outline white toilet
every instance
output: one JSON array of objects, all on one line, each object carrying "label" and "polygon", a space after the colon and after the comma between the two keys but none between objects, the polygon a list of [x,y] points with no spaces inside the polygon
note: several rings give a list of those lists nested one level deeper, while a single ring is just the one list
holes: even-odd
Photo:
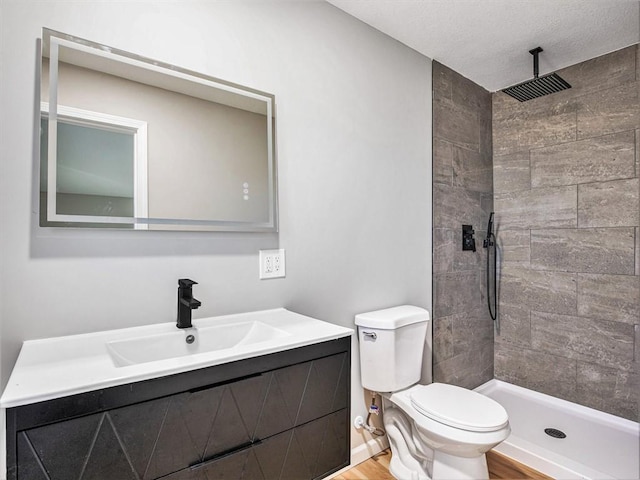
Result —
[{"label": "white toilet", "polygon": [[501,405],[486,396],[457,386],[438,383],[419,386],[424,346],[429,318],[428,311],[414,306],[401,306],[360,314],[354,318],[358,329],[362,383],[365,388],[383,395],[384,424],[392,449],[391,472],[398,480],[489,479],[485,453],[508,437],[510,430],[507,413]]}]

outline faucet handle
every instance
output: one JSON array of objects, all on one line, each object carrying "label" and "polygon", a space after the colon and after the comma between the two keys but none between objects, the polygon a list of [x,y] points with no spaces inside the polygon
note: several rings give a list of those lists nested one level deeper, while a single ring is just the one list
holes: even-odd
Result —
[{"label": "faucet handle", "polygon": [[181,288],[189,288],[193,285],[199,283],[190,279],[180,279],[179,278],[178,283]]}]

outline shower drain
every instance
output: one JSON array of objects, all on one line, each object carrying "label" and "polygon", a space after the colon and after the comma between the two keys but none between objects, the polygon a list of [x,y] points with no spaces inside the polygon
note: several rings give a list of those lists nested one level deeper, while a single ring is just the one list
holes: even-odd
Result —
[{"label": "shower drain", "polygon": [[560,430],[552,428],[545,428],[544,432],[548,435],[555,438],[562,439],[566,438],[566,434]]}]

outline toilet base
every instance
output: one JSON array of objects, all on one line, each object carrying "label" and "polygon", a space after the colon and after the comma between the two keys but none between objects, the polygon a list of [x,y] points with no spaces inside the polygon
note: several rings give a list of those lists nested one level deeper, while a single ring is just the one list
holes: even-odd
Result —
[{"label": "toilet base", "polygon": [[384,413],[384,424],[392,452],[392,456],[390,464],[390,472],[396,479],[409,480],[431,480],[431,476],[433,457],[433,451],[429,448],[408,439],[416,439],[413,435],[413,428],[412,424],[406,416],[396,408],[387,408]]},{"label": "toilet base", "polygon": [[467,458],[455,456],[437,450],[434,452],[433,467],[433,472],[432,476],[433,480],[489,480],[486,458],[484,454],[478,457]]},{"label": "toilet base", "polygon": [[[384,415],[383,420],[392,453],[392,458],[390,464],[390,472],[396,479],[407,480],[489,480],[486,457],[484,453],[480,455],[465,457],[450,454],[438,449],[432,448],[424,433],[406,413],[395,405],[387,398],[383,396]],[[485,449],[479,451],[485,451],[489,449],[491,444]],[[473,453],[466,449],[467,454]]]}]

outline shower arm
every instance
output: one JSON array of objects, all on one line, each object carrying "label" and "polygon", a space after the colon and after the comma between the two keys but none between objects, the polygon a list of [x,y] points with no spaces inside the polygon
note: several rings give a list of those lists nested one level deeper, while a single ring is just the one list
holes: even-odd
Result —
[{"label": "shower arm", "polygon": [[539,53],[543,51],[542,47],[537,47],[533,49],[528,52],[533,55],[534,59],[533,60],[533,71],[534,77],[535,79],[539,78]]}]

